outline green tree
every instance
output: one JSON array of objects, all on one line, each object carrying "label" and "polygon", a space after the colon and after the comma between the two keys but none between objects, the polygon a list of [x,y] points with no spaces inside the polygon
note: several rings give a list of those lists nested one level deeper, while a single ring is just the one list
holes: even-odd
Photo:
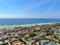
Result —
[{"label": "green tree", "polygon": [[60,43],[60,38],[58,38],[58,43]]},{"label": "green tree", "polygon": [[29,36],[32,37],[36,36],[36,33],[30,33]]}]

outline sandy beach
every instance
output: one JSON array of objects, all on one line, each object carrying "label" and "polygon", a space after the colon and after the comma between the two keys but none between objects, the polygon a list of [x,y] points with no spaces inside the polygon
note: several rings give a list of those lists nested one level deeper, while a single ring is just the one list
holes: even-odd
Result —
[{"label": "sandy beach", "polygon": [[27,26],[25,27],[31,26],[40,25],[51,24],[60,23],[60,22],[53,22],[49,23],[40,23],[30,24],[18,25],[8,25],[0,26],[0,29],[5,28],[10,28],[19,27],[23,27]]}]

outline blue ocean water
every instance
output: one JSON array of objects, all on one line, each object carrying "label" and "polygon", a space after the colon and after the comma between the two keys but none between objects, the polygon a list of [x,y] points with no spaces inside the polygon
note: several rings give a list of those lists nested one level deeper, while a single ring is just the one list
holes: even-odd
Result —
[{"label": "blue ocean water", "polygon": [[41,23],[45,23],[56,22],[60,22],[60,19],[19,19],[21,18],[15,19],[10,18],[12,19],[6,19],[2,18],[4,19],[0,19],[0,26],[9,25],[21,25],[32,24]]}]

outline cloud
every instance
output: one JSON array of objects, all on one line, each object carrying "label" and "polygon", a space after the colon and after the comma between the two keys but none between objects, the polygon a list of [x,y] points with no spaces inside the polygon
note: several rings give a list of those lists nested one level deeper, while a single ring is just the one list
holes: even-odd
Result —
[{"label": "cloud", "polygon": [[44,13],[48,13],[52,12],[54,4],[56,3],[56,0],[52,0],[52,2],[50,6],[44,11]]},{"label": "cloud", "polygon": [[0,18],[60,18],[60,12],[59,11],[57,12],[52,12],[48,14],[44,14],[43,12],[43,14],[31,15],[15,15],[9,14],[11,15],[0,14]]},{"label": "cloud", "polygon": [[[53,1],[49,7],[50,8],[48,8],[45,10],[44,10],[42,15],[44,15],[41,17],[46,18],[60,18],[60,11],[55,10],[54,7],[55,5],[56,7],[55,2],[56,4],[57,0],[53,0]],[[53,11],[53,9],[54,9],[54,10]]]},{"label": "cloud", "polygon": [[41,6],[48,2],[51,2],[53,0],[41,0],[43,1],[39,1],[34,3],[23,9],[21,10],[24,12],[26,12],[31,11],[31,10]]},{"label": "cloud", "polygon": [[51,18],[60,18],[60,11],[54,11],[56,12],[52,12],[50,15]]},{"label": "cloud", "polygon": [[11,15],[13,14],[8,15],[10,14],[6,15],[8,14],[4,15],[6,14],[0,14],[0,18],[32,18],[33,16],[21,15],[13,15],[15,14]]},{"label": "cloud", "polygon": [[55,12],[44,13],[39,16],[40,17],[41,16],[43,18],[60,18],[60,11],[53,11]]},{"label": "cloud", "polygon": [[[0,14],[0,18],[60,18],[60,12],[59,11],[55,11],[53,12],[53,7],[54,7],[56,0],[42,0],[42,1],[34,2],[30,4],[29,6],[27,6],[25,4],[26,8],[24,7],[24,9],[23,8],[22,9],[20,8],[21,6],[19,6],[18,7],[15,5],[9,7],[9,12],[5,14]],[[51,3],[51,5],[49,5],[49,7],[47,9],[43,10],[43,12],[37,14],[37,13],[33,13],[31,14],[29,11],[30,11],[44,5],[47,3],[48,4],[48,3],[50,4]],[[0,0],[0,3],[4,3],[4,0]],[[8,3],[12,3],[6,0],[6,2],[8,2]],[[12,12],[13,14],[8,14],[8,13],[11,13]],[[24,13],[24,12],[29,12],[29,13]],[[16,12],[15,14],[14,12]],[[23,1],[21,2],[22,3]],[[12,2],[14,1],[14,0]],[[20,13],[18,14],[18,13]],[[11,1],[11,0],[10,0]],[[16,1],[16,0],[15,0]],[[19,1],[19,0],[18,0]],[[51,2],[52,2],[52,3]],[[18,4],[17,4],[18,5]],[[23,6],[22,6],[23,7]],[[7,9],[6,10],[7,10]],[[21,9],[21,10],[20,9]],[[55,9],[54,9],[55,10]],[[30,13],[30,14],[29,14]],[[8,14],[8,15],[7,14]],[[16,14],[17,14],[17,15]],[[34,15],[35,14],[35,15]]]},{"label": "cloud", "polygon": [[4,15],[0,14],[0,18],[20,18],[20,16],[18,15]]}]

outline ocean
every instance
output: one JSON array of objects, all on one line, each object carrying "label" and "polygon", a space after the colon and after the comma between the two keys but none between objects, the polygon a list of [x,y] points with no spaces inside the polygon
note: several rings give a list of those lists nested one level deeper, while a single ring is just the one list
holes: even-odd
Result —
[{"label": "ocean", "polygon": [[56,22],[60,22],[60,19],[34,19],[30,18],[30,19],[27,18],[23,19],[25,18],[21,18],[15,19],[16,18],[12,19],[14,18],[8,19],[4,18],[6,19],[2,18],[4,19],[0,19],[0,26],[10,25],[8,26],[15,25],[22,25],[31,24],[44,23],[51,23]]}]

